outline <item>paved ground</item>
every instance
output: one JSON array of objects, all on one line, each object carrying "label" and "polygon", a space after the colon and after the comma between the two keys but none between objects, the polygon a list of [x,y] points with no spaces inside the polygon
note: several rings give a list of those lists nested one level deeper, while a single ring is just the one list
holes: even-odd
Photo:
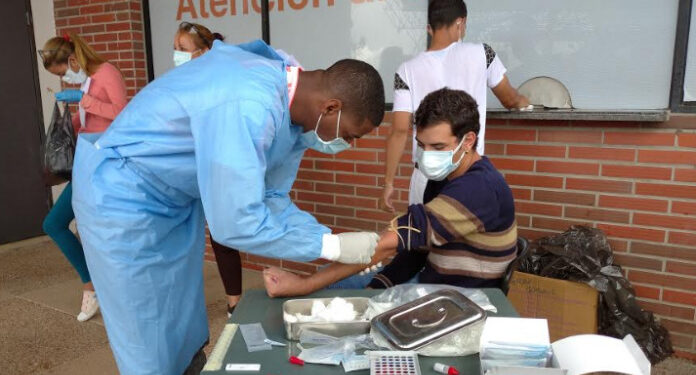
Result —
[{"label": "paved ground", "polygon": [[[116,366],[109,348],[102,320],[99,315],[88,322],[78,323],[75,317],[79,311],[81,299],[81,285],[77,275],[53,243],[45,237],[8,245],[0,246],[0,374],[68,374],[72,375],[117,374]],[[211,332],[211,342],[215,342],[226,320],[224,293],[215,264],[206,262],[204,269],[206,298]],[[653,375],[696,375],[696,364],[682,359],[668,359],[654,369]],[[244,288],[262,288],[262,281],[258,272],[244,270]],[[207,352],[213,348],[209,344]]]}]

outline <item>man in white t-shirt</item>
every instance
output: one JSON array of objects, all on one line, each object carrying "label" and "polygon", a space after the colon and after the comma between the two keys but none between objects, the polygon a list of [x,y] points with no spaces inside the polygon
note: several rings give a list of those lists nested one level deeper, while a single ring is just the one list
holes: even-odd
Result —
[{"label": "man in white t-shirt", "polygon": [[[393,120],[386,148],[387,155],[385,181],[382,202],[384,208],[394,211],[393,200],[394,189],[393,183],[400,160],[408,140],[408,131],[413,122],[413,115],[423,98],[429,93],[444,87],[465,91],[476,100],[480,116],[480,127],[477,150],[483,156],[484,147],[487,89],[491,88],[493,92],[507,109],[518,109],[527,107],[530,102],[513,88],[505,74],[506,70],[501,61],[492,48],[486,44],[460,42],[465,35],[467,11],[466,4],[461,0],[432,0],[428,7],[428,32],[432,38],[430,48],[400,66],[395,75],[394,92]],[[411,179],[408,205],[422,203],[427,178],[415,167]],[[414,163],[416,152],[416,143],[414,138],[413,147]]]}]

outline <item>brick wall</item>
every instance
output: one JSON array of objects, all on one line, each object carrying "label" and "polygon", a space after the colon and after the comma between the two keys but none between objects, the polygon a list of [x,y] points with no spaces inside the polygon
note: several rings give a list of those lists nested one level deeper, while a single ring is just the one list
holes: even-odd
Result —
[{"label": "brick wall", "polygon": [[120,69],[125,79],[128,96],[132,97],[141,88],[147,84],[146,54],[145,50],[141,0],[54,0],[54,8],[56,28],[56,34],[61,36],[69,32],[77,33],[84,38],[86,42],[104,57]]},{"label": "brick wall", "polygon": [[[508,180],[515,195],[521,234],[533,239],[562,231],[572,224],[588,224],[605,230],[611,238],[618,263],[624,267],[644,306],[657,313],[671,332],[674,345],[681,354],[696,359],[696,154],[696,116],[674,116],[668,123],[658,124],[541,121],[488,121],[486,152]],[[298,206],[315,214],[319,221],[331,227],[334,231],[381,230],[392,216],[378,209],[378,198],[381,192],[385,138],[389,131],[390,117],[388,113],[385,122],[378,130],[358,141],[356,148],[332,157],[309,151],[303,160],[293,194]],[[137,0],[54,0],[57,36],[69,31],[78,32],[93,47],[122,70],[131,97],[146,84],[146,63],[141,3]],[[324,262],[302,263],[243,255],[244,267],[259,270],[269,264],[308,274]],[[395,183],[400,201],[398,207],[402,212],[406,207],[409,179],[412,168],[408,152],[403,158]],[[215,260],[209,246],[205,258]]]}]

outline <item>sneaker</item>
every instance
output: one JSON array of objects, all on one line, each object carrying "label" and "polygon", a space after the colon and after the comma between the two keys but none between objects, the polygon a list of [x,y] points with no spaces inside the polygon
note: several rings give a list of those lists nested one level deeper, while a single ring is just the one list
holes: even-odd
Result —
[{"label": "sneaker", "polygon": [[231,318],[232,314],[234,311],[236,307],[236,304],[235,306],[231,306],[231,308],[228,304],[227,315],[228,319]]},{"label": "sneaker", "polygon": [[83,297],[82,302],[81,311],[77,317],[77,321],[83,322],[88,320],[94,316],[98,312],[99,306],[96,295],[94,291],[83,291]]}]

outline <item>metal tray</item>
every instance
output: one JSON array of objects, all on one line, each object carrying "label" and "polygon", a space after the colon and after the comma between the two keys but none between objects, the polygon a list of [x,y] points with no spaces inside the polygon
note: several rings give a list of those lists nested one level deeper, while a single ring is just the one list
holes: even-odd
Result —
[{"label": "metal tray", "polygon": [[[297,299],[289,300],[283,303],[284,321],[287,340],[299,340],[300,335],[302,330],[307,329],[317,332],[327,334],[336,337],[369,333],[370,329],[370,322],[366,320],[338,322],[296,322],[292,323],[285,320],[285,314],[293,315],[297,313],[306,315],[310,315],[313,302],[318,300],[326,305],[334,298],[313,298],[309,299]],[[344,299],[348,302],[352,303],[358,315],[362,316],[367,309],[369,299],[364,297],[350,297]]]},{"label": "metal tray", "polygon": [[468,327],[486,319],[486,312],[473,302],[460,293],[453,290],[442,290],[427,295],[374,317],[371,322],[372,328],[377,330],[381,334],[393,345],[400,350],[414,350],[430,343],[437,339],[455,331]]}]

